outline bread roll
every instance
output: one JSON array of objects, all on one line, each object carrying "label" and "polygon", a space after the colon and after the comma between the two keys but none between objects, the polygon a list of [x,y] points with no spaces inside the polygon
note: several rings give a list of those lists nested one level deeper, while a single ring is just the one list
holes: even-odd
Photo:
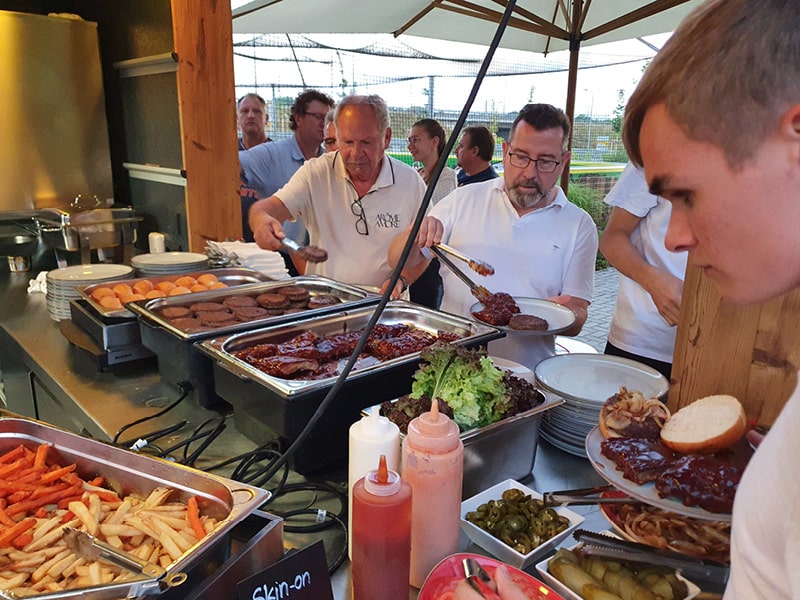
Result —
[{"label": "bread roll", "polygon": [[682,408],[672,415],[661,430],[661,438],[664,443],[675,451],[687,454],[707,454],[730,447],[742,437],[746,428],[746,417],[742,405],[735,397],[728,395],[712,395],[700,399]]}]

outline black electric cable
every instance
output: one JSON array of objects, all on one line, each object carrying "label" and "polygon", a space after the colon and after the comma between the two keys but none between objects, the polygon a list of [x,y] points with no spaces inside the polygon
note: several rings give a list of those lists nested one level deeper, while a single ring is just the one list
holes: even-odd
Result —
[{"label": "black electric cable", "polygon": [[[221,417],[214,417],[206,421],[196,428],[191,436],[178,442],[162,451],[160,455],[163,458],[175,451],[182,448],[186,449],[191,443],[201,439],[207,438],[213,435],[212,441],[218,436],[225,427],[225,416]],[[203,427],[209,423],[221,419],[221,420],[214,429],[207,431],[202,431]]]},{"label": "black electric cable", "polygon": [[223,415],[208,420],[195,429],[195,433],[199,433],[208,424],[218,421],[214,427],[210,430],[205,438],[191,454],[189,454],[190,443],[184,446],[182,465],[193,467],[195,462],[208,447],[227,427],[226,420],[227,416]]},{"label": "black electric cable", "polygon": [[[320,528],[315,531],[320,531],[328,528],[335,524],[339,525],[342,530],[344,537],[344,543],[342,549],[333,562],[329,567],[329,574],[333,574],[343,563],[347,555],[348,542],[347,535],[347,525],[344,520],[332,513],[325,512],[323,517],[330,520],[330,522],[319,523]],[[286,512],[280,515],[285,521],[296,516],[303,515],[310,515],[319,517],[322,512],[314,509],[299,509]],[[296,526],[287,525],[285,522],[283,528],[285,532],[296,532]],[[307,528],[301,531],[309,531]]]},{"label": "black electric cable", "polygon": [[361,337],[353,352],[334,383],[304,428],[287,449],[272,465],[265,477],[268,481],[305,441],[308,436],[314,429],[344,384],[347,377],[353,368],[366,344],[369,334],[377,323],[387,304],[401,274],[402,268],[411,252],[422,221],[425,215],[437,182],[458,135],[466,120],[504,32],[516,5],[516,0],[508,0],[505,10],[479,70],[467,100],[454,126],[451,134],[438,160],[397,265],[393,271],[386,290],[365,327]]},{"label": "black electric cable", "polygon": [[157,440],[181,429],[188,424],[188,420],[182,420],[170,426],[122,441],[116,443],[123,448],[128,448],[140,439],[145,440],[150,446]]},{"label": "black electric cable", "polygon": [[[304,482],[285,485],[282,489],[273,492],[269,500],[265,502],[265,506],[269,504],[277,499],[292,493],[307,491],[322,491],[331,494],[335,500],[339,503],[339,511],[335,513],[339,518],[344,519],[347,511],[348,501],[346,494],[342,491],[327,483],[321,482]],[[306,531],[315,531],[316,529],[310,529]],[[294,531],[301,531],[299,528]]]},{"label": "black electric cable", "polygon": [[173,409],[186,398],[193,388],[189,382],[183,381],[177,384],[182,391],[178,398],[172,403],[160,411],[151,415],[136,420],[125,425],[118,430],[112,439],[112,443],[117,444],[120,435],[125,431],[136,425],[161,416]]}]

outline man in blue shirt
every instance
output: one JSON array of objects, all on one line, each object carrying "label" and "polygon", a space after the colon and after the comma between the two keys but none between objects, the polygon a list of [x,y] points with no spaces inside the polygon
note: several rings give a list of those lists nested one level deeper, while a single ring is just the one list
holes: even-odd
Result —
[{"label": "man in blue shirt", "polygon": [[[251,206],[257,199],[270,197],[283,186],[307,159],[321,155],[323,151],[321,145],[324,138],[324,127],[325,117],[335,104],[332,98],[316,90],[307,90],[298,95],[290,110],[290,126],[294,133],[290,138],[256,146],[248,150],[239,152],[242,183],[242,203],[243,237],[245,241],[253,241],[253,233],[248,224],[248,213]],[[301,222],[297,221],[284,223],[284,230],[287,236],[303,244],[307,234]],[[291,274],[298,274],[291,260],[286,261]]]}]

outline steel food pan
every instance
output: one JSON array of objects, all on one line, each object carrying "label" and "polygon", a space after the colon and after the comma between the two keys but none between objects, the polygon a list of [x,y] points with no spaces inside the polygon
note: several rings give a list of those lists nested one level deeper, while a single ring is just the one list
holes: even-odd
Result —
[{"label": "steel food pan", "polygon": [[[198,342],[198,348],[214,360],[214,386],[217,394],[233,405],[237,428],[259,444],[277,437],[283,441],[292,441],[301,432],[335,381],[335,377],[310,381],[289,380],[271,376],[232,356],[235,351],[260,343],[279,343],[311,329],[322,336],[363,328],[372,316],[373,307],[363,307],[278,326]],[[358,417],[362,408],[409,393],[413,374],[420,362],[420,352],[410,354],[352,371],[343,386],[305,445],[296,452],[293,465],[300,472],[310,471],[346,456],[348,428]],[[483,345],[505,335],[497,329],[471,320],[401,301],[388,303],[378,322],[385,324],[407,323],[434,334],[440,329],[461,336],[455,343],[471,346]]]},{"label": "steel food pan", "polygon": [[[186,500],[191,496],[197,496],[203,513],[220,520],[217,528],[166,569],[168,573],[184,572],[197,577],[202,576],[201,562],[207,550],[229,534],[230,530],[268,499],[270,493],[264,490],[159,459],[133,453],[99,441],[88,439],[34,420],[5,417],[0,419],[0,453],[5,453],[22,443],[32,449],[43,443],[51,444],[50,455],[63,464],[76,463],[77,473],[86,477],[103,476],[109,486],[121,495],[136,493],[145,495],[157,487],[166,486],[176,490],[172,498]],[[43,599],[76,597],[87,597],[93,600],[102,600],[136,595],[141,582],[126,582],[51,594],[41,594],[33,597]]]},{"label": "steel food pan", "polygon": [[[300,276],[293,278],[247,286],[246,288],[228,288],[199,293],[195,296],[174,296],[130,303],[129,308],[138,314],[144,322],[161,328],[180,339],[194,341],[238,331],[292,321],[309,316],[319,315],[357,306],[376,304],[381,297],[361,288],[319,276]],[[312,297],[323,294],[332,294],[342,301],[336,304],[279,315],[275,315],[219,327],[199,330],[186,330],[161,317],[157,312],[168,307],[187,307],[198,302],[221,302],[233,296],[249,296],[254,297],[290,285],[297,285],[306,288]]]},{"label": "steel food pan", "polygon": [[[257,270],[241,267],[235,268],[222,268],[186,273],[147,277],[141,277],[111,282],[102,282],[76,287],[79,294],[87,300],[92,309],[104,317],[119,318],[132,318],[137,316],[126,308],[118,309],[109,309],[94,301],[91,295],[97,288],[123,284],[131,286],[146,279],[155,284],[166,281],[173,282],[178,278],[190,276],[196,278],[205,274],[214,275],[220,282],[232,287],[249,284],[255,284],[273,280]],[[196,291],[190,298],[196,298],[195,294],[205,293]]]}]

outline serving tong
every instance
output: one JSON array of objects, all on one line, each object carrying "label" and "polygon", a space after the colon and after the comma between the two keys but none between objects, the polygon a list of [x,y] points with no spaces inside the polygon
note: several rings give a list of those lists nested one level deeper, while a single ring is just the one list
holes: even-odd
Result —
[{"label": "serving tong", "polygon": [[627,496],[621,497],[602,496],[602,492],[613,491],[617,490],[612,485],[594,486],[593,487],[549,492],[544,492],[542,500],[545,507],[549,507],[573,505],[584,505],[633,503],[638,501]]},{"label": "serving tong", "polygon": [[96,560],[101,559],[157,582],[167,587],[174,587],[180,585],[186,581],[187,575],[181,572],[169,573],[160,565],[143,560],[132,554],[114,547],[83,531],[69,527],[63,527],[63,539],[68,549],[82,558],[89,560]]},{"label": "serving tong", "polygon": [[465,577],[468,583],[482,598],[490,600],[500,599],[496,591],[496,585],[477,560],[471,557],[467,557],[462,560],[462,564]]},{"label": "serving tong", "polygon": [[485,302],[491,295],[488,289],[483,286],[477,284],[450,260],[444,251],[439,248],[438,245],[433,245],[430,249],[437,257],[444,264],[460,279],[469,287],[473,296],[481,302]]},{"label": "serving tong", "polygon": [[580,529],[572,533],[575,540],[582,543],[581,553],[588,556],[613,560],[663,566],[680,572],[683,576],[702,587],[703,591],[717,593],[723,592],[729,576],[729,567],[725,564],[710,560],[693,557],[669,550],[656,548],[650,546]]},{"label": "serving tong", "polygon": [[495,270],[491,265],[483,261],[475,259],[443,243],[439,243],[434,245],[437,248],[467,263],[470,268],[477,273],[484,276],[494,275]]},{"label": "serving tong", "polygon": [[281,241],[282,245],[286,248],[297,253],[299,257],[309,262],[317,263],[326,261],[328,257],[327,252],[323,249],[316,246],[304,246],[292,239],[285,236]]}]

